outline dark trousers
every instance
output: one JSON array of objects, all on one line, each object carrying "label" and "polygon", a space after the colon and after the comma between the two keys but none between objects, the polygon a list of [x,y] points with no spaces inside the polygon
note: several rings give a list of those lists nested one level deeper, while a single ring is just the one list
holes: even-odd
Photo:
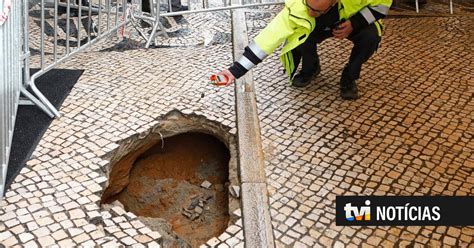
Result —
[{"label": "dark trousers", "polygon": [[[339,19],[337,5],[326,14],[316,18],[316,28],[309,36],[307,40],[293,51],[294,60],[298,61],[302,58],[302,74],[312,74],[316,69],[319,62],[319,59],[317,51],[317,45],[326,39],[333,36],[331,28]],[[357,32],[351,34],[348,38],[353,44],[353,46],[349,60],[344,69],[342,76],[350,80],[355,80],[359,78],[362,65],[374,54],[379,44],[381,39],[376,28],[375,24],[371,24]]]}]

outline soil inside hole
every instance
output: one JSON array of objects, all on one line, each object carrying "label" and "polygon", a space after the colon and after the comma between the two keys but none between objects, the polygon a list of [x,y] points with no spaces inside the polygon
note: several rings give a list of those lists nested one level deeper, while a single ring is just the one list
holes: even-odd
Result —
[{"label": "soil inside hole", "polygon": [[[126,210],[141,216],[166,219],[172,226],[172,230],[194,247],[204,244],[211,238],[218,236],[224,232],[228,224],[229,217],[228,210],[228,192],[227,187],[230,155],[226,146],[219,140],[213,136],[201,133],[184,133],[164,139],[163,147],[161,141],[146,151],[137,158],[130,173],[129,184],[118,196],[118,200],[125,206]],[[183,208],[189,209],[191,205],[195,207],[190,212],[194,213],[192,218],[183,215]],[[212,185],[208,190],[200,186],[205,181],[209,181]],[[195,217],[201,208],[203,212]],[[198,201],[205,200],[204,204]]]}]

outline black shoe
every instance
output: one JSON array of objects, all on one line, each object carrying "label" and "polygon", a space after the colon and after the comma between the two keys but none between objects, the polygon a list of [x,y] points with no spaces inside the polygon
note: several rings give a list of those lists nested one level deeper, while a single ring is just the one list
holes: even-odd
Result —
[{"label": "black shoe", "polygon": [[320,71],[321,71],[320,64],[318,63],[314,72],[310,74],[305,74],[301,72],[294,77],[293,79],[292,86],[299,87],[304,87],[310,84],[312,78],[318,75],[319,75]]},{"label": "black shoe", "polygon": [[350,80],[346,78],[343,77],[341,80],[340,84],[341,90],[340,94],[343,99],[346,100],[354,100],[359,98],[358,94],[358,90],[357,85],[355,80]]},{"label": "black shoe", "polygon": [[304,87],[310,84],[311,80],[313,75],[311,74],[307,74],[299,73],[293,77],[292,86],[297,87]]}]

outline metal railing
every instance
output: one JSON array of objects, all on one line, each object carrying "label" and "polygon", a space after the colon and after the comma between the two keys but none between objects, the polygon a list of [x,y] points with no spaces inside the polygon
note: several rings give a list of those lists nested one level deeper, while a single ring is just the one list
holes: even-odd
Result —
[{"label": "metal railing", "polygon": [[[39,90],[35,84],[35,80],[42,75],[66,61],[76,54],[80,53],[99,41],[115,33],[128,23],[127,14],[127,0],[96,0],[93,4],[91,0],[76,0],[64,2],[59,0],[55,0],[46,4],[45,0],[41,0],[38,5],[34,5],[39,11],[39,15],[38,20],[40,28],[39,32],[30,32],[29,27],[31,16],[29,7],[24,9],[24,16],[26,25],[24,26],[25,68],[24,79],[25,84],[21,92],[30,100],[22,101],[21,104],[35,104],[51,117],[59,117],[60,113]],[[39,52],[39,58],[36,57],[36,66],[40,69],[30,77],[29,68],[33,67],[32,56],[30,50],[32,47]],[[40,35],[34,39],[29,38],[32,33]],[[39,40],[39,44],[32,44],[32,40]],[[28,0],[23,0],[26,6],[28,6]],[[60,38],[62,45],[57,44]],[[47,31],[46,27],[51,27]],[[26,89],[31,89],[31,93]]]},{"label": "metal railing", "polygon": [[[453,14],[453,0],[449,0],[449,8],[450,14]],[[415,5],[416,13],[419,13],[419,0],[415,0]]]},{"label": "metal railing", "polygon": [[14,128],[16,114],[18,106],[21,86],[22,82],[21,71],[21,46],[19,46],[21,39],[21,6],[21,2],[17,1],[5,0],[0,2],[0,92],[0,202],[3,197],[10,151]]},{"label": "metal railing", "polygon": [[[0,115],[0,201],[5,191],[6,176],[17,110],[19,105],[36,105],[52,118],[61,116],[59,112],[39,90],[34,82],[37,78],[69,59],[74,55],[83,51],[102,39],[109,36],[127,24],[127,0],[96,0],[98,4],[85,0],[74,0],[66,2],[59,0],[48,1],[42,0],[37,4],[31,4],[30,0],[0,0]],[[39,15],[37,22],[40,30],[32,33],[29,28],[33,18],[29,7],[38,9]],[[66,29],[59,31],[59,23],[62,19]],[[40,68],[37,72],[30,76],[30,68]],[[84,42],[81,38],[81,32],[85,32]],[[60,38],[64,46],[57,45]],[[27,99],[19,99],[21,94]],[[81,24],[86,26],[81,31]],[[52,31],[45,29],[52,26]],[[31,49],[35,50],[36,54],[32,54]],[[52,37],[47,37],[48,32]],[[34,43],[39,40],[39,44]],[[87,5],[83,6],[84,1]]]}]

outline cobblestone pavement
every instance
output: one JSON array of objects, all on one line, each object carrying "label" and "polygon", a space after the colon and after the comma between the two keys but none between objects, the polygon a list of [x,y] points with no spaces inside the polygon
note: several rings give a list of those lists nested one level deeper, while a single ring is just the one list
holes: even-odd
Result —
[{"label": "cobblestone pavement", "polygon": [[[361,100],[345,102],[338,97],[338,82],[341,70],[349,55],[350,43],[345,41],[328,40],[319,47],[323,71],[308,88],[300,89],[289,87],[276,55],[272,55],[254,70],[274,231],[278,247],[357,246],[386,246],[441,245],[466,247],[473,243],[474,231],[473,227],[335,227],[335,195],[474,195],[473,120],[474,57],[472,40],[474,21],[473,17],[456,17],[390,19],[386,21],[387,30],[378,52],[364,67],[359,85]],[[201,45],[148,49],[93,51],[78,56],[60,67],[86,69],[83,75],[61,107],[62,117],[54,120],[25,167],[12,185],[0,207],[0,243],[6,246],[21,245],[29,247],[55,245],[145,245],[158,247],[161,234],[148,228],[133,215],[116,206],[111,210],[102,209],[98,204],[107,179],[105,173],[108,163],[102,156],[118,147],[117,142],[130,136],[145,132],[157,124],[157,118],[176,108],[186,114],[200,115],[228,127],[231,133],[236,134],[233,87],[217,88],[208,84],[208,75],[231,64],[231,43],[225,42],[205,47]],[[243,236],[239,220],[228,227],[225,233],[208,241],[209,246],[230,247],[243,246]],[[275,7],[247,11],[249,33],[253,37],[275,13]],[[222,23],[223,31],[230,32],[230,19]]]},{"label": "cobblestone pavement", "polygon": [[[416,10],[414,2],[412,3],[401,3],[399,6],[392,8],[390,14],[393,15],[401,14],[406,15],[411,15],[415,16],[417,15],[444,16],[450,16],[449,0],[444,2],[436,0],[429,0],[427,4],[420,4],[419,13],[416,13]],[[466,2],[468,1],[464,2],[453,1],[453,14],[456,15],[466,15],[466,14],[470,15],[474,14],[473,9],[473,5]]]}]

